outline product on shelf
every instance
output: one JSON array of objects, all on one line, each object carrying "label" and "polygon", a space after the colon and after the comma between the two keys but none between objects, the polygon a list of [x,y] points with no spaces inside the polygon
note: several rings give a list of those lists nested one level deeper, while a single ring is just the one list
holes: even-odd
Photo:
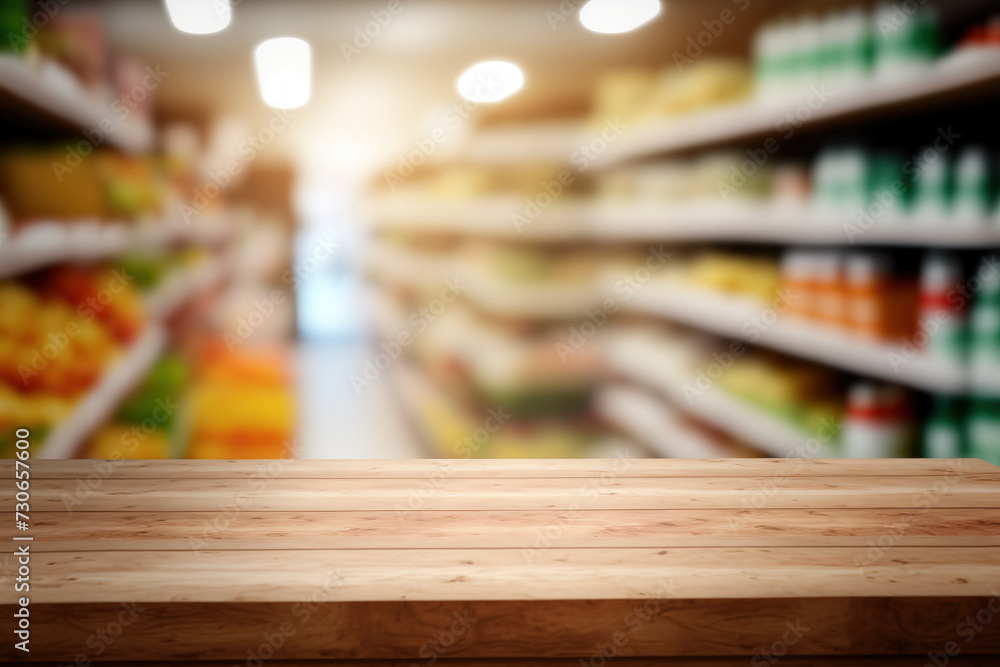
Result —
[{"label": "product on shelf", "polygon": [[66,148],[58,148],[30,151],[25,149],[0,154],[0,194],[15,224],[43,220],[72,222],[78,220],[106,220],[125,221],[158,214],[161,209],[163,185],[157,166],[151,158],[127,156],[110,150],[97,149],[68,162]]},{"label": "product on shelf", "polygon": [[932,9],[924,6],[911,11],[898,4],[881,4],[872,15],[859,6],[833,10],[823,16],[805,15],[793,20],[783,19],[760,27],[754,39],[753,56],[756,94],[762,97],[809,95],[810,86],[826,86],[834,90],[843,90],[877,77],[889,79],[919,75],[941,52],[938,18]]},{"label": "product on shelf", "polygon": [[897,458],[911,456],[914,428],[909,405],[910,397],[905,391],[897,387],[864,381],[853,383],[847,392],[846,415],[841,441],[844,456],[850,458]]},{"label": "product on shelf", "polygon": [[890,257],[884,253],[870,252],[790,249],[785,252],[781,263],[782,285],[793,298],[790,313],[865,339],[887,341],[913,337],[917,330],[917,286],[911,278],[893,273]]},{"label": "product on shelf", "polygon": [[291,384],[290,358],[288,349],[281,344],[244,346],[230,352],[223,341],[207,344],[198,364],[191,393],[192,409],[191,438],[186,458],[250,459],[285,458],[293,456],[295,401]]},{"label": "product on shelf", "polygon": [[935,396],[931,413],[924,426],[922,453],[927,458],[948,458],[967,457],[980,458],[1000,466],[1000,398],[976,396],[968,400],[950,396]]},{"label": "product on shelf", "polygon": [[183,443],[178,440],[184,435],[177,426],[182,420],[181,413],[184,409],[184,396],[189,378],[189,369],[186,361],[175,353],[163,356],[152,369],[142,385],[125,400],[112,420],[99,428],[92,438],[85,456],[100,459],[154,459],[177,458]]},{"label": "product on shelf", "polygon": [[708,57],[702,57],[680,66],[672,63],[657,76],[645,75],[635,70],[607,73],[596,88],[590,123],[594,126],[602,126],[611,118],[618,119],[627,124],[652,122],[667,117],[676,117],[745,99],[751,93],[752,81],[750,70],[740,60]]},{"label": "product on shelf", "polygon": [[967,449],[965,437],[964,421],[959,399],[951,396],[934,396],[932,410],[924,426],[922,455],[928,458],[959,458],[964,457]]}]

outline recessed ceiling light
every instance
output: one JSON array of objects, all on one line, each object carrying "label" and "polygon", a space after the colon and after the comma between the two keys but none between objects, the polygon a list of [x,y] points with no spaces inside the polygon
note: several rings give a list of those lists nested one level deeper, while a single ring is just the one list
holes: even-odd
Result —
[{"label": "recessed ceiling light", "polygon": [[297,38],[287,37],[269,39],[258,45],[255,51],[255,60],[259,86],[264,100],[268,105],[276,108],[287,109],[301,107],[309,101],[311,92],[311,49],[307,41]]},{"label": "recessed ceiling light", "polygon": [[496,102],[506,98],[524,86],[524,76],[520,68],[510,62],[500,61],[488,61],[474,65],[461,75],[457,83],[459,93],[468,100],[478,102]]},{"label": "recessed ceiling light", "polygon": [[229,25],[231,18],[231,8],[228,0],[165,0],[169,17],[176,28],[184,32],[194,34],[208,34],[220,31]]},{"label": "recessed ceiling light", "polygon": [[579,16],[581,23],[589,30],[601,33],[620,33],[633,30],[648,22],[660,13],[661,6],[659,0],[591,0],[580,9]]}]

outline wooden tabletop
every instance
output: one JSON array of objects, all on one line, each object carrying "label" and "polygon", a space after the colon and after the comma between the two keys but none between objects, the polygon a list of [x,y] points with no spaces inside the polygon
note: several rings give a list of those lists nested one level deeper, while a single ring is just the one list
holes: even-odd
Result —
[{"label": "wooden tabletop", "polygon": [[[338,583],[332,595],[337,600],[614,599],[655,597],[666,580],[675,597],[789,597],[899,595],[985,595],[1000,583],[1000,469],[978,460],[746,460],[432,461],[36,461],[32,463],[32,549],[47,556],[35,562],[33,596],[36,602],[193,601],[296,601],[306,599],[335,571]],[[0,603],[16,600],[12,586],[0,586]],[[3,508],[13,512],[13,489],[3,489]],[[9,520],[2,524],[9,540],[14,530]]]},{"label": "wooden tabletop", "polygon": [[[42,605],[293,603],[314,600],[320,591],[324,602],[516,601],[769,600],[873,598],[989,598],[1000,588],[1000,468],[978,460],[613,460],[553,461],[422,460],[418,461],[37,461],[31,462],[31,603]],[[15,605],[13,555],[4,558],[0,605]],[[14,489],[11,481],[0,490],[4,510],[14,515]],[[8,542],[15,535],[11,520],[0,523]],[[3,462],[5,480],[13,479],[13,462]]]}]

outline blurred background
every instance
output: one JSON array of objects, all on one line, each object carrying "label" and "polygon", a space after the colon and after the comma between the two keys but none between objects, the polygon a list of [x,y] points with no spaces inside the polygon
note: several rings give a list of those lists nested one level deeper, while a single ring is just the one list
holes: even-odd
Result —
[{"label": "blurred background", "polygon": [[526,1],[0,0],[0,449],[10,457],[16,428],[30,429],[37,456],[59,458],[754,457],[980,457],[1000,464],[1000,140],[995,129],[1000,78],[1000,4],[985,0],[858,2],[851,0],[560,0]]}]

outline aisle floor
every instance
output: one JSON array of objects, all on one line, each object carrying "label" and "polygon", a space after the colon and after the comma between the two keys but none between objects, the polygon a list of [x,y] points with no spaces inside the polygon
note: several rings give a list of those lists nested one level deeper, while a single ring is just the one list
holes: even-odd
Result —
[{"label": "aisle floor", "polygon": [[379,459],[422,458],[426,455],[404,415],[393,391],[389,378],[382,378],[357,393],[351,383],[351,374],[360,373],[370,348],[367,340],[350,340],[334,342],[302,342],[297,349],[297,388],[299,419],[297,457],[317,459]]}]

